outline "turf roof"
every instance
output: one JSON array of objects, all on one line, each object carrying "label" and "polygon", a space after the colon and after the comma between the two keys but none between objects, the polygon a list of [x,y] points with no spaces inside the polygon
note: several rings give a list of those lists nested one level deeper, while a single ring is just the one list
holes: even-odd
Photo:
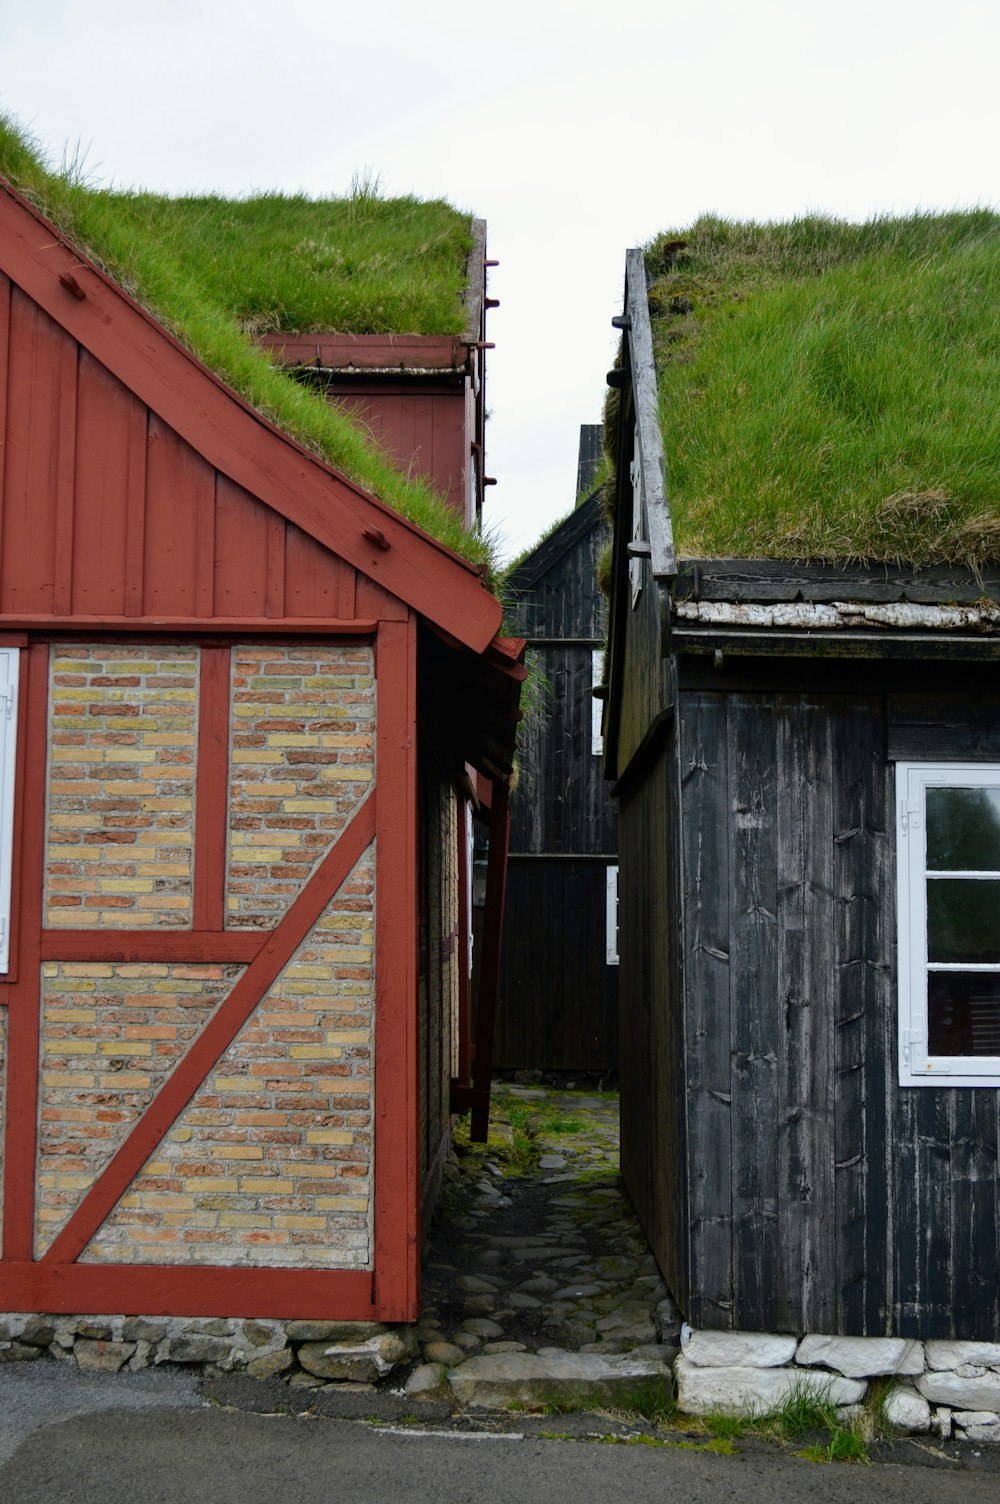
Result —
[{"label": "turf roof", "polygon": [[827,558],[980,564],[1000,562],[1000,214],[978,210],[853,224],[811,217],[784,224],[733,223],[702,217],[689,230],[662,235],[645,250],[670,505],[678,551],[689,557]]},{"label": "turf roof", "polygon": [[93,189],[69,172],[54,171],[45,164],[34,142],[11,120],[0,115],[0,174],[84,249],[184,343],[258,411],[393,508],[475,563],[490,563],[488,540],[465,530],[461,520],[428,483],[404,475],[343,412],[275,367],[252,340],[262,332],[462,334],[467,317],[463,306],[467,255],[472,243],[471,220],[443,202],[380,198],[371,188],[359,187],[346,199],[318,200],[269,194],[235,201],[214,197],[172,199],[140,192]]}]

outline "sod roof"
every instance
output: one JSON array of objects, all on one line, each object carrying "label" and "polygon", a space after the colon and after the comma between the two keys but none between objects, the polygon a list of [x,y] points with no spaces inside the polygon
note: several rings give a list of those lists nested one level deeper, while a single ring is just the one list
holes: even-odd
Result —
[{"label": "sod roof", "polygon": [[336,407],[275,367],[253,341],[262,332],[316,332],[462,335],[468,318],[463,301],[472,220],[442,201],[424,202],[411,198],[384,199],[364,187],[343,199],[315,200],[271,194],[232,200],[215,197],[169,198],[141,192],[93,189],[70,173],[50,169],[32,141],[12,120],[0,116],[0,174],[119,282],[215,372],[266,417],[436,538],[477,563],[489,562],[487,541],[471,532],[426,481],[403,475],[378,447]]},{"label": "sod roof", "polygon": [[670,506],[678,552],[690,557],[805,558],[982,564],[1000,562],[1000,214],[976,210],[851,224],[813,217],[782,224],[731,223],[710,217],[656,239],[645,252]]}]

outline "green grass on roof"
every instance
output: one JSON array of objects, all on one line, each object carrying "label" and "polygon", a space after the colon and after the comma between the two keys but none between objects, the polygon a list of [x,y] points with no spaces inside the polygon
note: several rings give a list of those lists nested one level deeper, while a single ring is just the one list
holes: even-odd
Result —
[{"label": "green grass on roof", "polygon": [[406,476],[341,410],[273,366],[250,336],[268,331],[303,332],[460,334],[466,321],[461,299],[471,235],[471,220],[444,203],[406,199],[384,200],[363,186],[346,199],[318,201],[272,194],[241,200],[213,198],[170,199],[145,193],[97,190],[45,164],[34,142],[11,120],[0,115],[0,173],[85,250],[185,344],[259,412],[406,517],[475,563],[491,563],[489,540],[465,530],[461,520],[428,483]]},{"label": "green grass on roof", "polygon": [[699,220],[690,230],[662,236],[645,252],[670,502],[678,548],[683,555],[964,562],[973,565],[1000,562],[1000,214],[980,210],[851,224],[812,217],[778,225]]}]

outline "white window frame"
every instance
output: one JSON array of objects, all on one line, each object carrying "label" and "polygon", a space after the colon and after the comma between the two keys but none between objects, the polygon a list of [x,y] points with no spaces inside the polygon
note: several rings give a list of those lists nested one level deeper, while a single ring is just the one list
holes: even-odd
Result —
[{"label": "white window frame", "polygon": [[17,737],[18,695],[20,652],[14,648],[0,648],[0,976],[8,974],[10,966],[11,889],[13,850],[15,757]]},{"label": "white window frame", "polygon": [[606,961],[608,965],[619,965],[618,938],[618,877],[619,869],[617,865],[610,865],[606,872]]},{"label": "white window frame", "polygon": [[[996,1088],[1000,1083],[1000,1056],[933,1056],[928,1053],[929,1033],[927,976],[931,970],[1000,973],[1000,964],[958,963],[930,963],[927,954],[927,881],[926,798],[928,787],[1000,787],[1000,764],[900,763],[896,767],[899,1083],[908,1086],[982,1086]],[[962,876],[970,880],[1000,878],[1000,871],[963,872]],[[945,878],[952,874],[942,872],[933,876]]]},{"label": "white window frame", "polygon": [[[604,746],[602,730],[603,700],[592,696],[591,733],[591,753],[596,756],[603,755]],[[592,689],[597,689],[603,684],[604,666],[604,649],[592,649]]]}]

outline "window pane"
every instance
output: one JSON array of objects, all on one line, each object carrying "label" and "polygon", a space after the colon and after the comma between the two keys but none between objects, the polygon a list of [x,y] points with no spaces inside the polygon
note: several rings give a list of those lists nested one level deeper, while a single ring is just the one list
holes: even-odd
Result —
[{"label": "window pane", "polygon": [[928,959],[932,962],[1000,963],[1000,880],[939,879],[927,882],[928,942]]},{"label": "window pane", "polygon": [[933,787],[927,789],[927,870],[1000,870],[1000,787]]},{"label": "window pane", "polygon": [[950,973],[928,973],[928,1049],[930,1055],[1000,1056],[1000,974]]}]

